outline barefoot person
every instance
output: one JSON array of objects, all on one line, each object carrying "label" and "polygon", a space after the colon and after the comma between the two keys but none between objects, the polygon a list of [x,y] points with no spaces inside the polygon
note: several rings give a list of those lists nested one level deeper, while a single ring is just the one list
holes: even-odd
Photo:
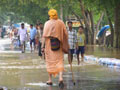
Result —
[{"label": "barefoot person", "polygon": [[28,35],[27,30],[24,25],[24,22],[23,24],[22,22],[21,27],[18,32],[18,35],[20,38],[21,47],[20,45],[22,52],[23,54],[25,52],[25,48],[26,44],[25,46],[27,38]]},{"label": "barefoot person", "polygon": [[48,13],[50,17],[50,20],[46,22],[44,28],[43,33],[43,37],[42,48],[44,51],[43,47],[44,49],[44,41],[45,43],[45,57],[46,61],[47,71],[49,75],[49,80],[47,82],[48,85],[52,85],[52,75],[55,76],[58,74],[59,74],[59,86],[61,86],[59,87],[64,86],[63,81],[63,76],[64,66],[63,62],[64,56],[64,52],[66,52],[67,54],[68,50],[68,36],[66,28],[63,22],[64,21],[62,21],[59,19],[58,18],[57,11],[55,9],[51,9]]},{"label": "barefoot person", "polygon": [[76,46],[77,38],[77,34],[76,30],[72,28],[72,22],[70,21],[68,21],[67,25],[68,23],[68,38],[69,44],[70,48],[69,46],[69,51],[68,56],[69,64],[71,64],[73,60],[73,56]]},{"label": "barefoot person", "polygon": [[43,24],[41,23],[37,25],[37,32],[36,39],[40,40],[39,41],[38,48],[39,52],[38,50],[38,55],[42,58],[41,43],[42,43],[43,30]]},{"label": "barefoot person", "polygon": [[84,60],[85,46],[86,45],[85,34],[83,32],[83,28],[84,30],[83,26],[80,26],[77,34],[77,42],[78,40],[77,44],[78,48],[77,46],[77,53],[76,51],[77,55],[78,65],[80,64],[79,54],[81,53],[81,59],[82,63]]},{"label": "barefoot person", "polygon": [[37,32],[36,35],[35,39],[36,47],[37,52],[38,51],[39,45],[39,37],[38,33],[40,29],[39,30],[40,26],[41,25],[37,24],[36,25],[35,27]]},{"label": "barefoot person", "polygon": [[18,32],[16,28],[15,29],[14,27],[10,33],[11,45],[11,49],[14,49],[14,45],[16,44],[14,44],[17,40],[17,36]]},{"label": "barefoot person", "polygon": [[14,32],[15,30],[14,27],[10,33],[11,44],[11,48],[13,51],[14,45]]},{"label": "barefoot person", "polygon": [[36,28],[35,29],[31,23],[30,28],[30,42],[31,52],[32,54],[32,46],[33,48],[32,42],[34,45],[34,51],[35,53],[36,45],[35,38],[37,33]]}]

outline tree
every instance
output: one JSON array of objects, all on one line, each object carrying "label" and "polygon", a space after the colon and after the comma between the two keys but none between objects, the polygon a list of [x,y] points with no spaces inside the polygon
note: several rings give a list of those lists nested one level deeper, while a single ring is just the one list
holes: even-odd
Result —
[{"label": "tree", "polygon": [[45,22],[48,18],[48,13],[47,15],[48,8],[45,2],[45,1],[49,1],[47,0],[1,0],[0,5],[1,10],[3,13],[6,12],[11,12],[20,16],[21,18],[22,16],[21,21],[24,21],[30,23],[36,23],[36,22],[38,19],[42,21],[40,22]]},{"label": "tree", "polygon": [[117,4],[116,2],[115,13],[115,46],[116,48],[120,48],[120,2],[118,2]]},{"label": "tree", "polygon": [[[114,47],[120,48],[120,35],[119,37],[120,31],[120,9],[119,11],[120,4],[119,6],[120,2],[119,0],[1,0],[0,3],[0,20],[2,23],[6,23],[7,20],[10,19],[11,23],[15,23],[23,21],[25,22],[32,23],[36,24],[35,23],[40,20],[42,22],[46,22],[44,21],[48,20],[48,11],[50,8],[54,8],[57,9],[59,17],[63,20],[66,21],[67,19],[70,15],[74,15],[78,20],[81,24],[83,26],[86,28],[85,31],[87,36],[88,44],[95,44],[96,42],[96,36],[101,26],[108,24],[110,25],[111,33],[111,46],[116,46]],[[84,20],[84,24],[83,22]],[[113,25],[114,23],[114,27]]]}]

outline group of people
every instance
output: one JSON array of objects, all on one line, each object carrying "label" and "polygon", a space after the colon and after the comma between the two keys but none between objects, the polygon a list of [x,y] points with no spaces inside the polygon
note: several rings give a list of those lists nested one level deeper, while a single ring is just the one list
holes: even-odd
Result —
[{"label": "group of people", "polygon": [[80,64],[80,60],[79,55],[81,52],[81,60],[83,63],[84,57],[86,42],[86,40],[84,32],[84,30],[83,26],[79,26],[78,31],[72,28],[72,23],[70,20],[68,23],[68,36],[69,50],[68,56],[69,60],[68,58],[70,65],[72,63],[73,59],[73,54],[77,54],[78,66]]},{"label": "group of people", "polygon": [[41,43],[43,31],[43,24],[42,23],[36,24],[36,27],[33,26],[33,24],[30,24],[30,26],[29,35],[26,28],[25,27],[24,22],[23,24],[22,22],[21,27],[18,31],[18,34],[20,42],[21,46],[20,44],[21,48],[23,54],[25,51],[26,40],[29,40],[30,42],[31,54],[33,51],[33,46],[34,48],[34,52],[37,48],[39,51],[39,56],[42,56],[41,49]]},{"label": "group of people", "polygon": [[36,24],[36,27],[34,27],[31,23],[30,28],[30,32],[29,30],[30,34],[30,43],[31,51],[32,53],[33,44],[34,46],[34,52],[37,48],[39,51],[39,56],[42,56],[41,49],[41,44],[43,31],[43,24],[41,22],[40,24]]},{"label": "group of people", "polygon": [[29,41],[30,43],[31,54],[32,53],[34,48],[34,53],[37,49],[39,52],[39,56],[42,56],[41,49],[41,43],[43,31],[43,24],[42,23],[36,24],[35,28],[32,23],[31,25],[30,23],[30,28],[28,31],[27,29],[24,24],[25,23],[22,23],[20,28],[19,29],[13,28],[10,34],[10,37],[12,41],[12,46],[13,46],[15,41],[18,40],[19,40],[19,42],[20,48],[22,53],[25,53],[26,46],[26,42]]},{"label": "group of people", "polygon": [[[48,13],[50,20],[49,20],[45,23],[44,28],[42,23],[36,25],[36,27],[34,27],[31,23],[30,28],[30,33],[29,37],[31,50],[32,53],[33,43],[34,45],[34,49],[35,51],[37,47],[36,44],[39,43],[38,47],[39,51],[39,56],[42,56],[44,53],[45,57],[46,64],[48,75],[49,73],[49,78],[47,82],[47,85],[52,85],[52,75],[55,76],[58,74],[59,74],[59,86],[64,86],[63,79],[64,63],[64,54],[68,54],[68,58],[69,64],[71,64],[73,60],[73,54],[77,54],[78,65],[80,64],[80,60],[79,55],[81,52],[81,61],[84,61],[84,55],[86,43],[85,41],[86,41],[85,37],[84,30],[83,26],[80,26],[78,30],[73,29],[72,25],[72,21],[68,21],[67,26],[68,24],[68,28],[67,29],[63,21],[58,18],[58,14],[56,10],[54,9],[50,9]],[[28,35],[27,29],[25,27],[23,22],[21,25],[21,27],[18,31],[18,35],[20,40],[22,53],[26,52],[25,51],[25,43],[27,39]]]}]

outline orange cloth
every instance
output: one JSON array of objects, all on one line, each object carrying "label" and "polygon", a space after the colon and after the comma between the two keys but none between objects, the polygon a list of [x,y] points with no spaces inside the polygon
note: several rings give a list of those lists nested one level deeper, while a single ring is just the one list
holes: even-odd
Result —
[{"label": "orange cloth", "polygon": [[[68,34],[66,28],[64,24],[61,20],[57,19],[57,20],[52,19],[48,21],[45,23],[45,25],[43,33],[43,37],[45,38],[45,55],[46,61],[47,71],[49,74],[53,74],[55,77],[59,72],[64,71],[63,58],[64,60],[64,51],[68,51]],[[59,50],[57,51],[53,51],[51,50],[50,37],[54,37],[59,39],[61,43],[61,46]],[[65,50],[62,49],[66,48],[65,49]]]},{"label": "orange cloth", "polygon": [[50,9],[48,13],[48,14],[51,20],[52,19],[58,19],[58,15],[56,10],[54,9]]}]

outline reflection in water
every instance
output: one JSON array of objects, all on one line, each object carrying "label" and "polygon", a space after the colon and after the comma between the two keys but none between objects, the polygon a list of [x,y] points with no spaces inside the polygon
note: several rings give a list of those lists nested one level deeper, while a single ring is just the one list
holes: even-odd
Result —
[{"label": "reflection in water", "polygon": [[48,90],[52,90],[52,86],[50,86],[49,85]]},{"label": "reflection in water", "polygon": [[[33,86],[31,85],[36,86],[44,87],[48,87],[50,86],[45,83],[41,82],[39,83],[29,83],[25,84],[28,85]],[[57,86],[57,84],[53,84],[52,86]]]},{"label": "reflection in water", "polygon": [[[6,54],[0,54],[0,85],[8,88],[8,90],[119,90],[120,86],[120,72],[116,71],[112,69],[100,66],[94,64],[86,63],[81,66],[77,66],[76,63],[77,63],[75,59],[74,61],[73,68],[76,85],[74,87],[72,80],[72,74],[70,71],[69,66],[67,60],[65,60],[65,66],[66,72],[64,72],[64,81],[65,85],[64,89],[61,89],[58,87],[57,78],[53,79],[53,82],[56,83],[52,86],[47,86],[46,83],[48,75],[45,68],[45,64],[44,60],[40,60],[40,59],[37,55],[37,54],[26,53],[24,54],[13,54],[10,53]],[[119,50],[108,49],[104,48],[94,47],[88,47],[86,53],[87,54],[94,55],[100,57],[105,57],[120,58],[120,55],[118,55],[120,52]]]},{"label": "reflection in water", "polygon": [[53,86],[49,86],[48,89],[49,90],[68,90],[65,88],[60,88],[58,87],[57,89],[54,87]]},{"label": "reflection in water", "polygon": [[102,47],[96,46],[88,46],[86,49],[86,54],[89,55],[93,55],[99,57],[104,57],[111,58],[115,58],[120,59],[120,50],[119,49],[111,48]]}]

